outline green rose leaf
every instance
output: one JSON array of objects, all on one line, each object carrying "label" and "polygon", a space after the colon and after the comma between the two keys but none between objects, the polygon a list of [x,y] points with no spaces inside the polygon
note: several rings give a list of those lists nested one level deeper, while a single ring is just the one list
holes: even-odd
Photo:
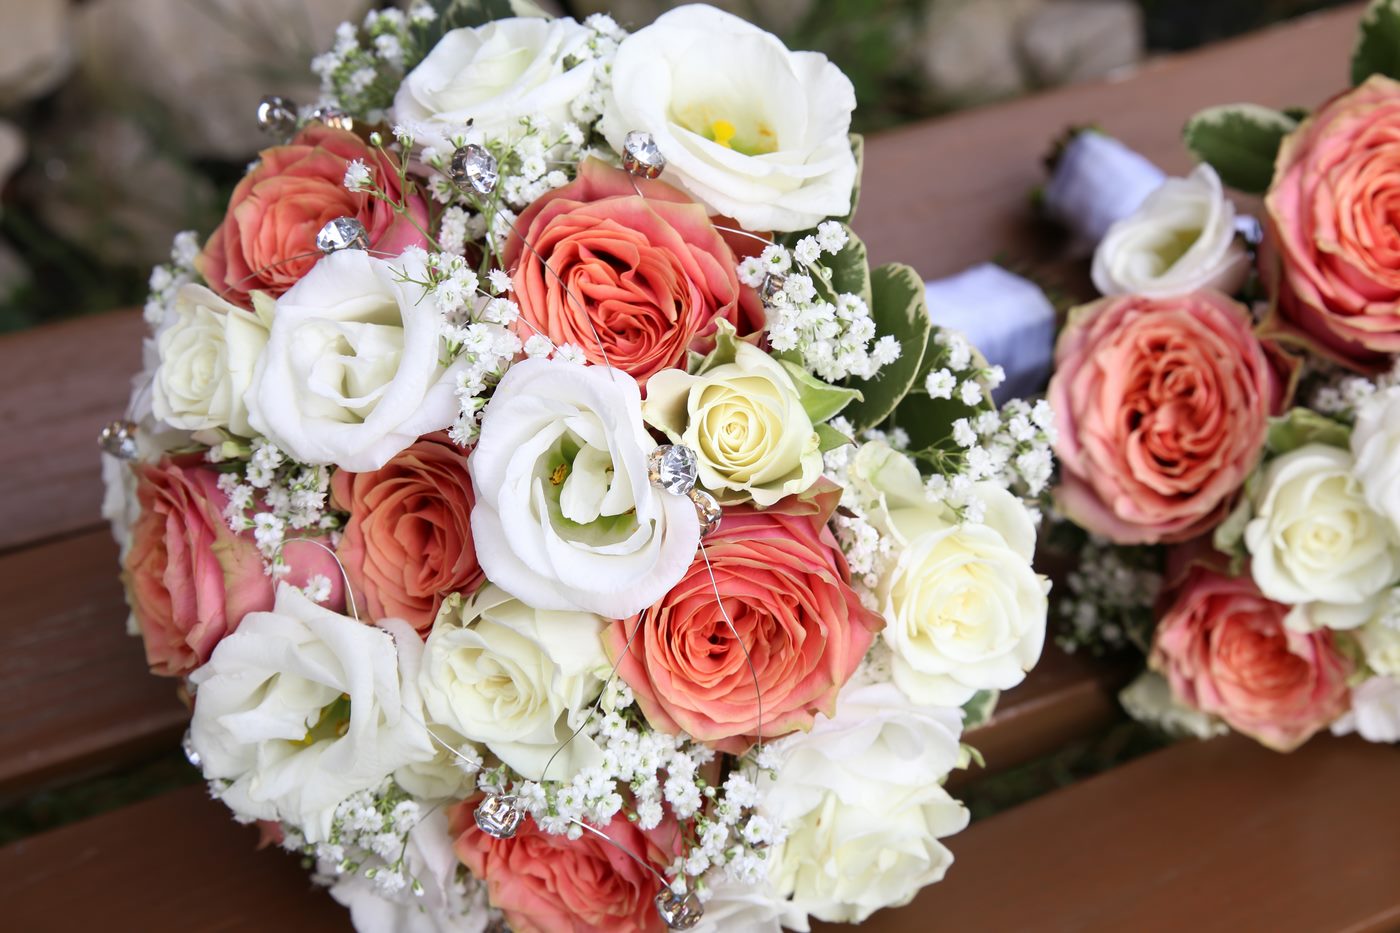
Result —
[{"label": "green rose leaf", "polygon": [[1000,690],[980,690],[962,706],[964,713],[964,730],[968,730],[986,723],[992,717],[999,699]]},{"label": "green rose leaf", "polygon": [[814,429],[819,439],[819,449],[824,453],[855,442],[852,439],[826,423],[814,424]]},{"label": "green rose leaf", "polygon": [[811,374],[804,367],[785,360],[778,360],[792,380],[797,391],[801,405],[814,425],[827,421],[843,410],[849,404],[862,398],[858,390],[830,385]]},{"label": "green rose leaf", "polygon": [[852,378],[847,385],[861,393],[861,398],[846,409],[845,414],[857,432],[873,427],[886,419],[910,390],[921,367],[931,328],[926,306],[924,281],[915,270],[905,264],[891,263],[874,269],[871,274],[871,312],[878,336],[891,335],[899,342],[901,349],[899,358],[887,365],[871,380]]},{"label": "green rose leaf", "polygon": [[1364,14],[1360,26],[1358,42],[1354,50],[1351,65],[1351,80],[1354,85],[1359,85],[1372,75],[1379,74],[1400,80],[1400,3],[1395,0],[1373,0]]},{"label": "green rose leaf", "polygon": [[1350,448],[1350,430],[1344,425],[1332,419],[1306,408],[1293,408],[1284,415],[1271,419],[1266,439],[1266,451],[1273,456],[1284,454],[1310,443],[1318,443],[1345,449]]},{"label": "green rose leaf", "polygon": [[864,140],[862,134],[850,133],[849,137],[850,145],[856,164],[855,178],[851,195],[850,210],[844,218],[836,218],[846,224],[850,223],[855,214],[858,204],[862,181],[864,153]]},{"label": "green rose leaf", "polygon": [[[1248,554],[1244,541],[1244,530],[1253,516],[1251,498],[1247,489],[1237,505],[1214,531],[1212,542],[1215,549],[1231,559],[1231,572],[1237,574]],[[1251,476],[1247,486],[1253,485],[1253,480],[1258,474],[1257,470]]]},{"label": "green rose leaf", "polygon": [[1209,108],[1198,113],[1187,123],[1184,132],[1185,143],[1198,159],[1211,165],[1225,184],[1247,193],[1261,194],[1267,190],[1272,180],[1275,159],[1283,138],[1297,127],[1297,121],[1280,111],[1252,104],[1234,104]]}]

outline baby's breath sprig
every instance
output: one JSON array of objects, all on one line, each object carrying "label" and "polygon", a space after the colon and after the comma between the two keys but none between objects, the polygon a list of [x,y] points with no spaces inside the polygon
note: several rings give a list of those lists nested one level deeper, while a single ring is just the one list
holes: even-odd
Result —
[{"label": "baby's breath sprig", "polygon": [[311,70],[320,78],[322,102],[374,124],[381,121],[406,73],[426,56],[435,38],[431,27],[437,15],[431,4],[419,0],[406,11],[395,9],[369,11],[359,27],[345,21],[337,28],[333,48],[311,60]]},{"label": "baby's breath sprig", "polygon": [[171,309],[177,293],[182,286],[200,279],[194,265],[200,249],[195,231],[183,231],[175,235],[172,245],[170,262],[153,267],[149,280],[149,294],[143,309],[143,316],[147,324],[153,328],[159,326]]},{"label": "baby's breath sprig", "polygon": [[1076,569],[1065,576],[1067,595],[1059,602],[1059,610],[1066,623],[1056,641],[1067,652],[1085,651],[1098,656],[1132,644],[1145,653],[1149,649],[1154,622],[1153,604],[1162,584],[1163,554],[1159,547],[1125,547],[1090,534],[1079,548]]}]

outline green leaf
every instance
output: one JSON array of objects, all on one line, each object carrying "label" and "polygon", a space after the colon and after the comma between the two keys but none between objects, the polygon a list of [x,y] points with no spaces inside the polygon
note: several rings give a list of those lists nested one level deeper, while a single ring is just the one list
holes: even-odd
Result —
[{"label": "green leaf", "polygon": [[851,133],[849,137],[850,146],[856,163],[856,169],[849,211],[845,216],[837,219],[849,225],[857,209],[861,190],[864,158],[864,139],[861,134]]},{"label": "green leaf", "polygon": [[872,303],[870,273],[866,248],[864,244],[847,225],[843,225],[848,237],[846,245],[837,253],[824,261],[824,265],[830,270],[832,286],[837,293],[847,293],[859,296],[870,307]]},{"label": "green leaf", "polygon": [[1395,0],[1373,0],[1362,17],[1357,45],[1354,50],[1351,65],[1351,78],[1353,85],[1359,85],[1372,75],[1379,74],[1400,80],[1400,3]]},{"label": "green leaf", "polygon": [[1247,550],[1243,540],[1245,528],[1253,516],[1251,498],[1247,490],[1236,506],[1213,532],[1212,544],[1216,550],[1230,557],[1232,562],[1242,562],[1247,556]]},{"label": "green leaf", "polygon": [[860,399],[861,393],[856,389],[834,386],[819,379],[810,373],[803,367],[784,360],[778,361],[792,380],[797,390],[801,405],[814,425],[828,420],[838,414],[852,402]]},{"label": "green leaf", "polygon": [[819,449],[824,453],[852,443],[853,439],[838,431],[826,423],[815,424],[815,430],[819,438]]},{"label": "green leaf", "polygon": [[973,697],[963,704],[964,718],[964,731],[972,729],[985,723],[992,717],[999,699],[1000,690],[982,690],[975,693]]},{"label": "green leaf", "polygon": [[1278,110],[1251,104],[1233,104],[1209,108],[1198,113],[1188,122],[1184,131],[1185,143],[1198,159],[1211,165],[1225,184],[1247,193],[1263,194],[1272,182],[1274,162],[1282,139],[1297,127],[1297,121]]},{"label": "green leaf", "polygon": [[1344,425],[1312,410],[1304,408],[1293,408],[1283,416],[1271,418],[1266,440],[1266,449],[1270,455],[1276,456],[1287,453],[1307,444],[1318,443],[1349,450],[1350,440],[1350,429]]},{"label": "green leaf", "polygon": [[[990,389],[983,380],[983,399],[977,405],[967,405],[958,397],[943,399],[929,396],[924,387],[927,376],[943,357],[933,342],[940,329],[934,326],[924,360],[910,392],[897,408],[893,419],[894,423],[909,434],[911,449],[920,451],[937,446],[952,454],[963,449],[951,440],[952,423],[961,417],[973,421],[981,413],[995,408]],[[985,370],[989,365],[981,352],[968,341],[972,350],[969,370]]]},{"label": "green leaf", "polygon": [[887,365],[871,380],[852,378],[847,385],[860,391],[862,398],[848,407],[844,413],[857,432],[873,427],[887,418],[909,391],[921,367],[931,327],[925,303],[925,288],[923,280],[914,269],[904,264],[892,263],[874,269],[871,274],[871,312],[878,336],[893,335],[902,348],[899,358]]}]

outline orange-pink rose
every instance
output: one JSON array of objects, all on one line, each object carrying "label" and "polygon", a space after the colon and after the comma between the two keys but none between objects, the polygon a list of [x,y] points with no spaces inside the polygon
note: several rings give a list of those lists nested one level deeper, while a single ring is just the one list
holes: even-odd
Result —
[{"label": "orange-pink rose", "polygon": [[1079,525],[1121,544],[1181,541],[1208,530],[1222,519],[1233,497],[1260,456],[1269,416],[1282,410],[1290,393],[1291,361],[1254,335],[1248,309],[1217,292],[1203,291],[1173,298],[1109,297],[1074,310],[1056,346],[1054,374],[1047,393],[1059,426],[1055,450],[1062,466],[1061,483],[1055,493],[1058,506]]},{"label": "orange-pink rose", "polygon": [[255,165],[234,189],[223,223],[214,231],[198,261],[198,268],[213,290],[232,302],[249,307],[249,293],[257,289],[275,297],[289,289],[322,257],[315,244],[316,233],[329,221],[342,216],[354,217],[364,224],[373,249],[396,256],[409,245],[428,245],[419,228],[426,229],[430,218],[427,203],[416,191],[407,195],[408,216],[400,215],[391,205],[368,194],[348,191],[343,180],[350,161],[361,160],[372,170],[374,182],[394,200],[404,200],[395,159],[371,147],[352,132],[314,124],[302,130],[290,143],[264,150]]},{"label": "orange-pink rose", "polygon": [[1165,675],[1178,702],[1220,717],[1232,727],[1271,748],[1284,752],[1297,747],[1348,709],[1351,663],[1337,649],[1331,629],[1302,633],[1288,629],[1283,622],[1291,607],[1266,599],[1248,574],[1231,577],[1202,564],[1193,564],[1166,591],[1173,596],[1158,620],[1150,665]]},{"label": "orange-pink rose", "polygon": [[512,237],[504,256],[507,268],[513,268],[514,296],[522,311],[521,337],[541,332],[557,345],[567,342],[579,346],[595,365],[606,359],[642,384],[656,371],[683,365],[688,350],[706,351],[721,317],[735,325],[740,335],[753,333],[762,327],[762,308],[754,291],[738,283],[735,253],[714,226],[703,207],[665,183],[640,180],[646,198],[638,196],[627,173],[592,159],[583,162],[577,180],[538,199],[521,215],[517,226],[534,251],[525,248],[519,237]]},{"label": "orange-pink rose", "polygon": [[1400,83],[1377,74],[1356,88],[1329,101],[1284,140],[1277,157],[1273,183],[1265,201],[1268,224],[1266,276],[1278,276],[1272,325],[1283,334],[1343,363],[1363,369],[1383,365],[1385,355],[1400,352]]},{"label": "orange-pink rose", "polygon": [[[682,731],[725,752],[742,753],[757,737],[762,713],[762,735],[767,739],[808,728],[818,712],[833,716],[837,693],[861,661],[883,623],[881,616],[865,608],[849,584],[849,568],[826,524],[839,493],[828,485],[806,498],[791,497],[764,511],[745,506],[725,509],[721,526],[704,540],[715,581],[699,555],[686,574],[661,601],[644,611],[617,672],[631,687],[650,724],[667,732]],[[637,618],[615,622],[605,634],[605,644],[614,660],[623,655],[629,636],[638,624]],[[727,622],[715,595],[715,584],[733,627]]]},{"label": "orange-pink rose", "polygon": [[[491,837],[477,828],[473,815],[479,796],[456,805],[449,812],[450,831],[456,838],[454,849],[461,862],[486,885],[491,905],[503,911],[512,930],[521,933],[655,933],[666,929],[652,900],[660,889],[654,876],[622,851],[587,832],[575,840],[542,832],[528,816],[512,838],[503,840]],[[620,813],[608,825],[597,828],[623,848],[664,872],[679,850],[679,829],[670,814],[657,828],[644,832]]]},{"label": "orange-pink rose", "polygon": [[474,549],[469,515],[476,500],[467,468],[467,454],[440,433],[418,440],[375,471],[364,473],[336,472],[331,483],[334,506],[350,513],[339,550],[355,595],[362,598],[371,618],[402,618],[422,633],[430,629],[446,595],[474,590],[485,580]]},{"label": "orange-pink rose", "polygon": [[[143,637],[148,661],[155,674],[182,676],[205,663],[219,641],[235,629],[246,613],[272,609],[275,583],[264,571],[263,560],[250,534],[232,532],[223,515],[228,499],[217,486],[219,473],[204,464],[200,455],[189,455],[137,466],[140,515],[132,526],[131,545],[122,567],[128,600]],[[332,555],[314,544],[290,542],[283,552],[291,571],[285,579],[294,585],[304,585],[312,576],[323,575],[332,582],[331,606],[339,606],[343,598],[340,574]]]}]

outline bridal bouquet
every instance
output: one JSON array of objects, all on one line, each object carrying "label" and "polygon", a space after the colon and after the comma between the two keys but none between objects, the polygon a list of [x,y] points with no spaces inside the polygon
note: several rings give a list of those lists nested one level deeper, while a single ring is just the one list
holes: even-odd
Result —
[{"label": "bridal bouquet", "polygon": [[[1286,752],[1326,727],[1377,741],[1400,741],[1400,245],[1395,225],[1400,194],[1399,4],[1378,1],[1367,12],[1353,66],[1354,85],[1309,114],[1239,104],[1206,110],[1187,125],[1186,140],[1202,162],[1188,177],[1163,180],[1143,201],[1108,227],[1093,256],[1093,281],[1103,297],[1072,312],[1059,338],[1049,396],[1059,422],[1057,508],[1092,537],[1083,544],[1081,567],[1070,579],[1072,642],[1100,645],[1132,641],[1147,653],[1150,671],[1123,694],[1130,712],[1200,736],[1233,728]],[[1262,228],[1240,215],[1223,185],[1262,196]]]},{"label": "bridal bouquet", "polygon": [[152,279],[147,356],[127,417],[102,432],[109,500],[133,622],[155,673],[183,679],[194,711],[185,751],[235,817],[301,855],[362,930],[646,931],[808,929],[809,917],[854,923],[942,878],[953,857],[940,841],[969,822],[942,780],[976,757],[960,738],[1040,657],[1048,584],[1031,569],[1037,499],[1051,476],[1049,408],[991,401],[1001,375],[961,335],[931,326],[920,277],[899,264],[872,268],[849,226],[861,174],[850,81],[822,55],[789,51],[775,37],[709,6],[683,6],[630,36],[604,15],[577,22],[471,7],[455,1],[371,14],[313,62],[325,97],[311,109],[267,97],[256,117],[277,138],[236,187],[224,220],[201,247],[186,233]]}]

